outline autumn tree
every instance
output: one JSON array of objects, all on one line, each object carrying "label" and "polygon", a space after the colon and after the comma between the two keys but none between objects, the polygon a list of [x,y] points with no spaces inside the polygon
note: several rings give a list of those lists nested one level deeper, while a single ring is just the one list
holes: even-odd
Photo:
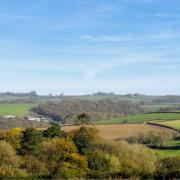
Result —
[{"label": "autumn tree", "polygon": [[17,150],[19,150],[21,147],[21,142],[23,134],[23,129],[19,128],[15,128],[11,129],[11,130],[7,132],[6,137],[6,141],[7,141]]},{"label": "autumn tree", "polygon": [[42,143],[40,156],[42,161],[47,164],[48,168],[52,175],[52,178],[71,178],[80,177],[84,176],[87,172],[88,171],[88,167],[87,162],[85,157],[77,153],[77,149],[74,144],[70,140],[66,139],[67,140],[60,138],[56,138],[52,139]]},{"label": "autumn tree", "polygon": [[8,142],[4,141],[0,141],[0,179],[17,178],[22,178],[27,177],[27,173],[19,168],[21,160],[21,158],[17,156],[15,151],[11,145]]}]

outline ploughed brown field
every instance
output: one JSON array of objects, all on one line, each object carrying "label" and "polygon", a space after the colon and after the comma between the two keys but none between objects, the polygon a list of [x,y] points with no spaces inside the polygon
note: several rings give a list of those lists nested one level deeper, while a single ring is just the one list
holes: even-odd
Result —
[{"label": "ploughed brown field", "polygon": [[[113,140],[121,138],[126,138],[132,136],[138,135],[140,133],[146,134],[147,133],[150,131],[154,131],[170,133],[171,134],[175,133],[175,131],[171,130],[166,128],[153,126],[146,124],[123,124],[119,125],[115,124],[117,125],[92,125],[89,127],[93,127],[95,128],[99,131],[99,135],[104,138],[107,139]],[[63,126],[62,129],[68,132],[73,130],[79,128],[79,126]]]}]

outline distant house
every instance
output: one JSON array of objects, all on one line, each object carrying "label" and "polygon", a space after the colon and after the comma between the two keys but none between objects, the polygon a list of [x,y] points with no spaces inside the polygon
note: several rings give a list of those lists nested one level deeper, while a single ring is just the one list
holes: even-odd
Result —
[{"label": "distant house", "polygon": [[31,121],[41,121],[41,119],[39,117],[27,116],[28,120]]},{"label": "distant house", "polygon": [[44,121],[48,122],[49,120],[47,118],[41,117],[27,116],[27,119],[30,121],[36,121],[41,122],[39,121]]}]

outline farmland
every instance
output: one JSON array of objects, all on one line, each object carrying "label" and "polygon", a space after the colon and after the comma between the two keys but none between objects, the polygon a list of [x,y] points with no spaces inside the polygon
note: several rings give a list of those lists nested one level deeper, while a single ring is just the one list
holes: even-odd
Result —
[{"label": "farmland", "polygon": [[180,157],[180,140],[174,140],[170,141],[168,146],[167,147],[167,148],[159,150],[158,151],[162,156],[166,156],[171,154],[172,155],[179,155]]},{"label": "farmland", "polygon": [[37,104],[31,103],[13,103],[9,104],[9,103],[7,104],[0,104],[0,115],[13,115],[17,117],[22,118],[27,115],[31,108],[35,106]]},{"label": "farmland", "polygon": [[165,125],[165,126],[174,128],[178,130],[180,130],[180,120],[173,120],[169,121],[164,121],[156,122],[156,124]]},{"label": "farmland", "polygon": [[[140,133],[145,134],[151,131],[162,132],[166,132],[172,134],[175,132],[173,130],[165,129],[167,128],[155,127],[150,125],[144,124],[122,124],[120,125],[92,125],[92,127],[95,127],[98,131],[100,136],[106,139],[114,140],[119,139],[123,139],[131,136],[135,136],[139,134]],[[79,128],[79,126],[63,126],[63,130],[67,131],[68,132]]]},{"label": "farmland", "polygon": [[147,114],[131,115],[118,118],[111,119],[107,120],[98,121],[97,124],[121,124],[126,123],[130,124],[133,123],[131,124],[138,123],[144,123],[149,121],[160,120],[179,120],[180,118],[180,113],[149,113]]}]

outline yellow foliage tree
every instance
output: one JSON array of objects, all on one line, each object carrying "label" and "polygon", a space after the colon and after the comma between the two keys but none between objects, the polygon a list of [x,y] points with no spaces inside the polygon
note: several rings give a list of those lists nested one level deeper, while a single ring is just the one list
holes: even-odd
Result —
[{"label": "yellow foliage tree", "polygon": [[43,161],[47,164],[48,168],[53,175],[53,178],[68,178],[81,177],[87,173],[88,169],[88,164],[85,157],[77,153],[77,149],[74,144],[70,140],[66,140],[61,138],[55,138],[43,143],[41,149],[42,147],[41,157],[42,161]]},{"label": "yellow foliage tree", "polygon": [[15,128],[11,129],[8,133],[7,131],[6,137],[6,140],[17,150],[21,148],[21,140],[23,133],[23,129],[19,128]]}]

